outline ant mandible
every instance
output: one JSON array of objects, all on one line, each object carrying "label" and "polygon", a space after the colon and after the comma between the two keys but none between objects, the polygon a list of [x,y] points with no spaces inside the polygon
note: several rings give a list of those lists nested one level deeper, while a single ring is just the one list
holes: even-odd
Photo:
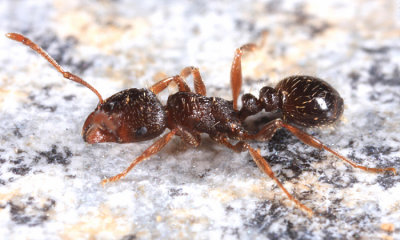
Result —
[{"label": "ant mandible", "polygon": [[[241,57],[245,51],[252,51],[256,46],[252,44],[248,44],[236,49],[231,69],[231,86],[233,97],[233,102],[217,97],[206,97],[206,89],[198,69],[194,67],[185,67],[179,75],[163,79],[147,89],[139,89],[133,88],[121,91],[104,100],[95,88],[77,76],[65,70],[39,46],[21,34],[9,33],[5,35],[11,39],[25,44],[41,55],[55,67],[64,77],[87,87],[97,95],[99,102],[96,108],[88,117],[83,126],[82,135],[84,140],[90,144],[105,142],[130,143],[148,140],[158,137],[167,129],[171,130],[157,140],[132,162],[129,167],[117,175],[102,180],[102,184],[116,181],[124,177],[132,168],[145,159],[159,152],[171,139],[176,134],[186,143],[194,147],[198,147],[201,141],[200,133],[206,133],[213,140],[237,152],[248,151],[259,168],[272,179],[295,204],[310,215],[314,214],[312,210],[301,203],[289,193],[276,177],[267,161],[261,156],[260,151],[252,148],[246,141],[250,140],[265,141],[270,140],[278,129],[283,128],[287,129],[304,143],[318,149],[328,151],[352,166],[370,172],[383,172],[390,171],[396,174],[396,170],[392,168],[371,168],[359,165],[346,158],[292,124],[308,127],[313,127],[327,125],[333,123],[339,119],[343,112],[343,100],[337,91],[324,81],[318,78],[310,76],[290,76],[280,81],[275,88],[269,87],[263,87],[260,91],[258,98],[250,94],[243,94],[242,99],[242,106],[239,111],[237,103],[241,88],[242,80]],[[244,128],[243,123],[248,116],[254,115],[264,110],[268,112],[281,112],[281,117],[273,120],[264,125],[261,130],[256,133],[251,133]],[[161,104],[156,95],[166,88],[171,82],[175,82],[179,88],[178,92],[169,96],[165,107]],[[191,91],[185,81],[189,75],[193,75],[195,92]],[[238,141],[233,145],[230,140]]]}]

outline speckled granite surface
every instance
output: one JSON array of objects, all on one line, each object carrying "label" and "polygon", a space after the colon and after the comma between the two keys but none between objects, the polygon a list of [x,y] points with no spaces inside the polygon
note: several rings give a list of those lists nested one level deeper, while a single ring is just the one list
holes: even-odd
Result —
[{"label": "speckled granite surface", "polygon": [[[331,155],[306,146],[285,131],[279,131],[271,142],[252,142],[268,160],[281,181],[303,203],[315,211],[315,216],[310,219],[290,202],[274,182],[260,172],[247,153],[237,154],[203,137],[203,144],[197,149],[191,149],[176,138],[158,155],[140,164],[122,181],[102,187],[99,183],[102,178],[120,172],[151,143],[90,145],[83,142],[80,134],[84,119],[97,105],[97,97],[88,90],[64,79],[44,60],[27,48],[2,36],[7,32],[21,32],[37,42],[67,69],[79,75],[96,87],[104,97],[129,87],[148,87],[164,76],[177,74],[184,66],[199,66],[210,96],[230,97],[229,74],[234,48],[248,42],[257,43],[262,48],[244,58],[244,92],[256,93],[264,85],[274,85],[280,78],[293,74],[309,74],[319,76],[330,83],[341,93],[346,105],[343,120],[335,127],[307,130],[325,143],[357,162],[373,167],[393,166],[400,170],[400,2],[396,1],[277,1],[192,1],[184,3],[178,1],[135,3],[131,1],[87,1],[49,1],[0,1],[0,33],[0,239],[353,239],[400,239],[400,177],[389,174],[372,174],[353,169]],[[167,92],[160,97],[166,100]]]}]

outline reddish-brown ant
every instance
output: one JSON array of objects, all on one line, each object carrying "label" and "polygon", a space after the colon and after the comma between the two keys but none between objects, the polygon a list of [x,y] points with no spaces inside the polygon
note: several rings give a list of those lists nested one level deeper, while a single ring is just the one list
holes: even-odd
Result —
[{"label": "reddish-brown ant", "polygon": [[[169,132],[156,141],[131,163],[129,167],[119,174],[103,180],[102,184],[119,180],[123,177],[135,166],[143,160],[160,151],[170,140],[175,135],[180,136],[183,141],[196,148],[201,142],[200,134],[205,133],[218,143],[222,144],[236,152],[248,151],[259,168],[276,182],[288,197],[299,207],[311,215],[312,211],[292,196],[275,176],[270,166],[257,149],[253,149],[246,141],[251,140],[266,141],[270,140],[278,129],[285,128],[297,137],[304,143],[321,150],[326,150],[356,168],[371,172],[381,172],[390,171],[396,174],[396,170],[392,168],[370,168],[356,164],[328,147],[318,140],[289,123],[309,127],[321,126],[333,123],[339,119],[343,112],[343,100],[335,89],[319,78],[308,76],[290,76],[280,81],[275,88],[269,87],[263,87],[260,91],[258,98],[250,94],[242,95],[242,106],[239,111],[237,103],[242,84],[241,59],[243,52],[254,49],[255,44],[247,44],[236,50],[231,69],[231,85],[233,96],[233,101],[215,97],[206,97],[206,89],[199,72],[197,68],[191,67],[184,68],[179,75],[163,79],[148,89],[139,89],[133,88],[121,91],[104,100],[95,88],[77,76],[66,71],[38,45],[22,35],[15,33],[7,33],[7,37],[30,47],[45,58],[66,78],[86,86],[98,96],[99,103],[94,111],[89,115],[84,124],[82,133],[84,141],[91,143],[109,142],[126,143],[150,140],[160,135],[168,128]],[[251,133],[244,128],[243,123],[246,118],[263,110],[267,112],[280,111],[281,117],[269,122],[257,133]],[[157,99],[156,95],[167,87],[171,82],[175,82],[180,89],[177,93],[170,95],[165,106]],[[193,76],[195,92],[191,92],[184,80],[191,74]],[[236,140],[237,144],[232,144],[229,140]]]}]

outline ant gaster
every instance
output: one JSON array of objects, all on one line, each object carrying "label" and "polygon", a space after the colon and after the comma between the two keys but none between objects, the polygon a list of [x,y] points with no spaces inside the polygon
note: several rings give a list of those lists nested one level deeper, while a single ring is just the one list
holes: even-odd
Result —
[{"label": "ant gaster", "polygon": [[[148,89],[139,89],[133,88],[121,91],[104,100],[95,88],[74,74],[67,72],[39,46],[24,36],[16,33],[8,33],[6,37],[27,45],[46,59],[66,78],[81,84],[93,91],[99,97],[99,103],[94,111],[89,115],[84,124],[82,134],[84,140],[90,144],[104,142],[128,143],[149,140],[161,135],[165,130],[170,129],[167,133],[157,140],[129,165],[130,166],[118,175],[102,180],[102,184],[119,180],[123,177],[135,166],[143,160],[159,152],[170,140],[175,135],[180,136],[183,141],[196,148],[201,142],[200,133],[206,133],[212,139],[236,152],[248,151],[259,168],[271,178],[298,207],[312,215],[312,210],[301,203],[289,193],[276,177],[267,161],[261,156],[260,151],[252,148],[247,142],[249,140],[266,141],[270,140],[278,129],[283,128],[287,129],[304,143],[321,150],[326,150],[356,168],[371,172],[381,172],[390,171],[396,174],[396,170],[392,168],[371,168],[359,165],[346,158],[292,124],[308,127],[315,127],[333,123],[339,119],[343,112],[343,100],[337,91],[324,81],[318,78],[310,76],[290,76],[280,81],[275,88],[269,87],[263,87],[260,91],[258,98],[250,94],[243,94],[242,99],[242,106],[239,111],[237,103],[242,83],[241,57],[245,51],[250,51],[255,48],[255,44],[248,44],[236,49],[231,69],[231,85],[233,97],[233,102],[217,97],[206,97],[206,89],[198,69],[193,67],[185,67],[179,75],[166,78],[158,82]],[[254,115],[264,110],[268,112],[280,111],[281,117],[269,122],[256,133],[251,133],[244,128],[243,123],[248,116]],[[171,82],[175,82],[179,88],[178,92],[169,96],[165,107],[161,104],[156,95],[167,87]],[[192,92],[184,81],[189,75],[193,75],[195,92]],[[238,141],[232,145],[231,140]]]}]

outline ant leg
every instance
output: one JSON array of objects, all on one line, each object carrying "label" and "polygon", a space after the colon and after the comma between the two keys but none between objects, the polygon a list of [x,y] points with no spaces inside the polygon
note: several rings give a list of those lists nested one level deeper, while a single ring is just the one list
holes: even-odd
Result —
[{"label": "ant leg", "polygon": [[294,202],[297,206],[306,212],[307,212],[310,217],[313,215],[313,211],[309,208],[298,201],[294,196],[290,194],[277,178],[275,176],[270,166],[267,162],[261,155],[259,150],[257,150],[257,151],[249,146],[248,147],[249,152],[259,168],[277,183],[277,184],[287,196],[290,200]]},{"label": "ant leg", "polygon": [[241,58],[245,50],[246,51],[251,51],[255,49],[257,45],[253,44],[246,44],[236,49],[231,68],[230,79],[231,77],[231,85],[233,102],[233,106],[234,110],[238,110],[237,101],[241,90],[242,82],[242,73]]},{"label": "ant leg", "polygon": [[194,83],[195,93],[197,93],[201,95],[206,96],[206,88],[203,81],[198,68],[191,66],[187,67],[186,67],[181,71],[180,76],[181,76],[185,79],[191,74],[192,74]]},{"label": "ant leg", "polygon": [[244,136],[244,139],[254,140],[261,141],[269,141],[274,135],[276,131],[282,127],[282,122],[280,119],[276,119],[269,122],[265,125],[263,127],[260,131],[255,134],[248,134]]},{"label": "ant leg", "polygon": [[359,165],[346,158],[330,148],[325,145],[320,141],[312,136],[293,126],[285,123],[280,120],[279,120],[281,126],[287,129],[304,143],[313,147],[321,150],[323,149],[333,154],[337,157],[350,164],[352,167],[361,169],[368,172],[373,172],[375,173],[391,171],[395,176],[396,174],[396,169],[394,168],[372,168]]},{"label": "ant leg", "polygon": [[200,145],[201,141],[201,137],[199,133],[195,132],[191,132],[183,129],[182,127],[178,126],[177,127],[178,131],[176,135],[180,136],[183,141],[193,147],[197,147]]},{"label": "ant leg", "polygon": [[129,171],[139,163],[149,157],[157,153],[169,142],[172,137],[176,134],[177,130],[172,130],[172,131],[166,134],[155,142],[148,148],[138,157],[131,163],[129,167],[119,174],[109,178],[107,178],[101,181],[101,183],[103,186],[107,183],[117,181],[122,178],[126,176]]},{"label": "ant leg", "polygon": [[175,82],[178,85],[179,91],[184,92],[191,92],[190,88],[188,86],[184,80],[188,77],[188,75],[192,74],[194,81],[195,92],[204,96],[206,95],[206,89],[201,77],[199,70],[197,68],[190,66],[191,67],[186,67],[181,71],[180,75],[178,75],[171,77],[166,78],[156,83],[152,86],[150,87],[150,91],[151,91],[156,94],[157,94],[166,88],[171,82]]},{"label": "ant leg", "polygon": [[99,99],[100,104],[103,104],[104,101],[98,91],[88,83],[79,77],[71,73],[64,70],[50,55],[34,42],[22,35],[17,33],[7,33],[6,36],[7,37],[18,42],[20,42],[28,46],[43,57],[51,64],[53,65],[55,69],[63,75],[63,77],[78,83],[85,86],[95,93]]},{"label": "ant leg", "polygon": [[243,152],[247,150],[247,148],[248,144],[243,141],[240,141],[238,142],[234,145],[229,142],[225,136],[217,135],[213,136],[210,136],[213,140],[219,143],[224,145],[237,153]]},{"label": "ant leg", "polygon": [[283,127],[287,129],[304,143],[313,147],[321,150],[325,150],[333,154],[337,157],[350,164],[352,167],[361,169],[365,171],[379,173],[377,172],[381,172],[392,171],[396,176],[396,170],[393,168],[371,168],[356,164],[330,148],[322,143],[322,142],[301,130],[293,126],[283,122],[281,119],[277,119],[268,123],[257,133],[253,135],[246,135],[244,139],[249,139],[261,141],[266,141],[270,140],[277,130]]},{"label": "ant leg", "polygon": [[215,137],[213,139],[233,150],[236,152],[242,152],[248,150],[250,154],[260,170],[261,170],[276,182],[276,183],[287,196],[290,200],[294,202],[298,207],[306,212],[311,216],[313,215],[313,211],[309,208],[301,203],[292,195],[291,195],[278,179],[276,177],[270,166],[267,162],[261,155],[259,151],[252,148],[246,143],[242,141],[240,141],[234,145],[227,141],[226,137]]},{"label": "ant leg", "polygon": [[181,76],[177,75],[176,76],[170,77],[164,79],[159,81],[149,88],[154,94],[157,94],[166,88],[172,81],[176,83],[178,85],[179,89],[179,91],[184,92],[191,92],[191,90],[190,89]]}]

